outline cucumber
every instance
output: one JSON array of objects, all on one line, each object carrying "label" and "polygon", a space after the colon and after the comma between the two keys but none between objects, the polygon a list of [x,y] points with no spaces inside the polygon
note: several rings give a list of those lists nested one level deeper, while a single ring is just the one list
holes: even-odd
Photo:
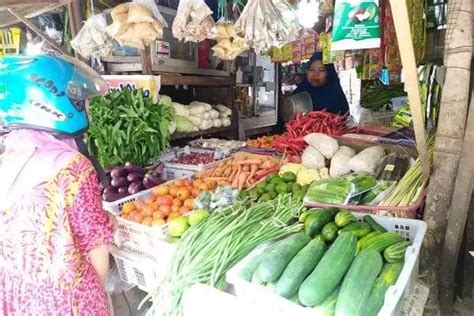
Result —
[{"label": "cucumber", "polygon": [[306,219],[309,215],[314,213],[318,211],[318,209],[310,209],[306,211],[305,211],[300,215],[298,220],[300,223],[304,223]]},{"label": "cucumber", "polygon": [[252,276],[251,284],[252,283],[260,285],[264,285],[267,283],[265,282],[261,279],[260,275],[257,270],[255,270]]},{"label": "cucumber", "polygon": [[339,211],[339,209],[335,208],[330,208],[317,211],[308,215],[304,223],[305,231],[308,236],[312,238],[321,232],[321,231],[326,224],[334,220],[334,218]]},{"label": "cucumber", "polygon": [[383,253],[384,258],[387,262],[391,263],[402,262],[404,261],[406,249],[410,246],[411,243],[407,241],[400,241],[386,248]]},{"label": "cucumber", "polygon": [[334,316],[337,299],[340,291],[341,286],[338,286],[332,293],[321,305],[314,307],[315,311],[315,315],[322,316]]},{"label": "cucumber", "polygon": [[240,272],[239,275],[241,278],[247,281],[252,281],[252,277],[254,273],[261,261],[265,256],[268,253],[278,244],[278,241],[277,241],[268,246],[260,255],[254,256]]},{"label": "cucumber", "polygon": [[346,210],[341,210],[335,217],[335,222],[338,227],[342,228],[354,222],[357,222],[357,219],[350,211]]},{"label": "cucumber", "polygon": [[383,259],[379,252],[371,249],[364,249],[356,257],[350,267],[343,281],[336,305],[335,316],[364,316],[364,306],[374,283],[383,266]]},{"label": "cucumber", "polygon": [[371,232],[360,239],[359,240],[357,244],[357,253],[359,253],[364,247],[367,241],[368,240],[373,237],[379,235],[383,233],[378,231],[374,231],[372,232]]},{"label": "cucumber", "polygon": [[366,223],[362,222],[358,222],[350,224],[340,230],[339,229],[339,234],[343,232],[352,232],[358,239],[361,238],[371,232],[371,230],[370,226]]},{"label": "cucumber", "polygon": [[356,250],[357,238],[351,233],[341,233],[322,258],[314,270],[305,280],[302,284],[299,290],[299,299],[303,305],[312,307],[322,304],[334,290],[343,278],[354,258]]},{"label": "cucumber", "polygon": [[305,279],[314,269],[326,250],[326,245],[322,237],[318,235],[315,239],[311,240],[290,262],[284,271],[277,284],[276,292],[277,294],[286,298],[290,298],[294,296],[298,293],[298,290]]},{"label": "cucumber", "polygon": [[402,236],[395,232],[386,232],[372,237],[368,240],[364,244],[362,249],[372,249],[381,252],[385,250],[388,247],[403,240]]},{"label": "cucumber", "polygon": [[386,292],[390,286],[394,285],[398,279],[403,267],[403,263],[399,262],[400,263],[386,263],[383,267],[381,272],[375,281],[368,298],[365,304],[363,316],[376,316],[382,307],[383,306]]},{"label": "cucumber", "polygon": [[330,222],[324,226],[322,230],[321,235],[324,240],[328,242],[332,242],[337,238],[338,234],[339,227],[337,226],[335,222]]},{"label": "cucumber", "polygon": [[363,222],[368,223],[371,228],[374,231],[387,232],[387,231],[384,227],[379,224],[369,215],[365,215],[363,218]]},{"label": "cucumber", "polygon": [[303,232],[293,234],[280,242],[267,254],[262,259],[256,270],[262,280],[266,282],[274,282],[278,280],[289,263],[295,256],[311,239]]}]

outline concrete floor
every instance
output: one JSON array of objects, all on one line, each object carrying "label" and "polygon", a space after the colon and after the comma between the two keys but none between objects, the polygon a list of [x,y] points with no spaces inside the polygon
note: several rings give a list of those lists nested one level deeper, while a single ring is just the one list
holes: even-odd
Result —
[{"label": "concrete floor", "polygon": [[147,294],[135,287],[132,289],[118,293],[113,293],[111,296],[111,303],[113,307],[113,316],[145,316],[145,314],[151,304],[150,303],[144,304],[146,305],[139,310],[138,311],[138,307],[142,300]]}]

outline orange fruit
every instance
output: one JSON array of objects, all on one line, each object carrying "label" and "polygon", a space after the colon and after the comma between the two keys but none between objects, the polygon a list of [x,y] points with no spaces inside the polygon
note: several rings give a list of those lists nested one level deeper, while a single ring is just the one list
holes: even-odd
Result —
[{"label": "orange fruit", "polygon": [[144,218],[144,216],[140,213],[136,212],[138,213],[136,213],[132,216],[129,217],[130,220],[138,223],[141,223]]},{"label": "orange fruit", "polygon": [[170,205],[162,205],[159,210],[165,217],[169,215],[170,214],[172,210]]},{"label": "orange fruit", "polygon": [[156,218],[155,220],[154,218],[151,224],[153,226],[161,226],[165,224],[167,222],[164,219],[160,218]]},{"label": "orange fruit", "polygon": [[179,214],[184,215],[191,211],[191,208],[190,208],[186,206],[182,206],[179,210]]},{"label": "orange fruit", "polygon": [[194,199],[188,199],[186,200],[185,200],[183,205],[186,207],[190,208],[188,209],[193,209],[194,207]]},{"label": "orange fruit", "polygon": [[207,185],[209,189],[209,190],[213,190],[217,188],[217,182],[215,180],[211,179],[206,179],[205,182]]},{"label": "orange fruit", "polygon": [[209,189],[209,188],[208,184],[204,183],[200,184],[198,188],[199,188],[200,191],[208,191]]},{"label": "orange fruit", "polygon": [[149,205],[155,202],[155,197],[153,196],[151,196],[147,199],[146,199],[145,203]]},{"label": "orange fruit", "polygon": [[150,226],[152,225],[153,219],[151,216],[148,216],[144,218],[141,222],[141,224],[147,225]]},{"label": "orange fruit", "polygon": [[182,201],[184,201],[190,197],[191,193],[189,189],[185,188],[180,188],[177,192],[177,198],[181,200]]},{"label": "orange fruit", "polygon": [[193,187],[195,188],[192,188],[191,192],[191,196],[194,198],[198,197],[201,192],[197,187]]},{"label": "orange fruit", "polygon": [[168,216],[167,221],[168,219],[168,221],[181,216],[178,212],[171,212]]},{"label": "orange fruit", "polygon": [[174,199],[173,200],[172,205],[175,205],[180,207],[184,204],[183,203],[180,199],[176,198]]},{"label": "orange fruit", "polygon": [[171,207],[171,211],[174,212],[178,213],[181,206],[176,205],[172,205]]},{"label": "orange fruit", "polygon": [[183,186],[188,188],[192,188],[193,186],[193,182],[190,180],[184,180],[183,182]]},{"label": "orange fruit", "polygon": [[146,204],[145,202],[140,200],[135,200],[137,201],[134,201],[135,206],[137,210],[139,210],[143,209],[144,206],[145,208]]},{"label": "orange fruit", "polygon": [[137,209],[136,208],[136,207],[134,203],[132,202],[128,202],[123,205],[122,210],[124,214],[128,214]]},{"label": "orange fruit", "polygon": [[162,213],[159,211],[155,211],[152,216],[154,220],[155,219],[163,219],[164,217],[163,213]]},{"label": "orange fruit", "polygon": [[178,188],[174,185],[172,185],[171,187],[170,185],[170,190],[169,192],[172,197],[176,197],[177,195]]},{"label": "orange fruit", "polygon": [[153,191],[152,191],[155,196],[164,196],[170,193],[170,187],[167,185],[163,184],[153,188]]}]

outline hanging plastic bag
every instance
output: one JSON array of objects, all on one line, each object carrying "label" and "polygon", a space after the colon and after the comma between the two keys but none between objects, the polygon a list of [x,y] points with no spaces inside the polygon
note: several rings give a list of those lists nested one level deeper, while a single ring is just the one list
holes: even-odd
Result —
[{"label": "hanging plastic bag", "polygon": [[147,6],[151,11],[155,20],[157,20],[162,26],[163,27],[168,27],[168,25],[166,21],[160,12],[154,0],[133,0],[132,4],[133,3],[134,3]]},{"label": "hanging plastic bag", "polygon": [[331,51],[377,48],[381,46],[379,22],[380,18],[379,0],[336,0],[335,4],[334,23],[332,35],[332,40]]},{"label": "hanging plastic bag", "polygon": [[176,16],[173,22],[172,31],[174,37],[180,40],[198,42],[202,41],[210,36],[212,27],[214,26],[214,22],[212,18],[212,11],[203,0],[182,0],[179,4]]},{"label": "hanging plastic bag", "polygon": [[113,44],[112,40],[105,30],[107,25],[105,15],[101,13],[101,14],[94,15],[89,18],[75,37],[71,41],[71,45],[76,52],[85,58],[96,57],[104,57],[112,54],[113,48]]}]

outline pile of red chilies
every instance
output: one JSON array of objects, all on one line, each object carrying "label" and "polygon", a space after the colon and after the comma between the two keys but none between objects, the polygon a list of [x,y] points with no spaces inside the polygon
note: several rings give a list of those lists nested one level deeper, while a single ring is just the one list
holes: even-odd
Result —
[{"label": "pile of red chilies", "polygon": [[285,133],[276,138],[273,143],[273,148],[285,152],[289,155],[300,155],[307,146],[303,138],[305,135],[312,133],[322,133],[334,136],[341,136],[346,130],[346,126],[345,124],[346,116],[341,116],[324,111],[314,111],[303,114],[302,112],[298,112],[294,120],[290,121],[285,125],[286,129]]}]

